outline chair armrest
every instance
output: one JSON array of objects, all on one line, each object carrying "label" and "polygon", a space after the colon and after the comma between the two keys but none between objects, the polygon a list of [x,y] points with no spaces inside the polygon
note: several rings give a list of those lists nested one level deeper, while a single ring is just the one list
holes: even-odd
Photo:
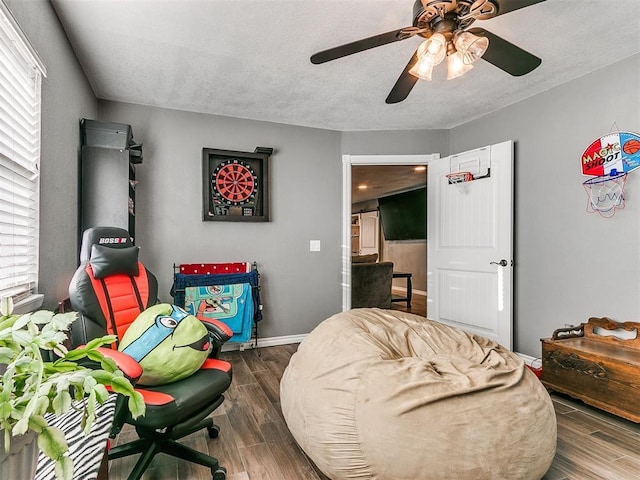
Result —
[{"label": "chair armrest", "polygon": [[134,383],[141,377],[143,370],[139,363],[134,358],[127,354],[107,347],[99,347],[97,350],[104,356],[112,359],[127,378]]},{"label": "chair armrest", "polygon": [[206,327],[211,337],[213,342],[221,345],[230,339],[233,335],[233,333],[229,327],[224,323],[212,318],[197,317]]}]

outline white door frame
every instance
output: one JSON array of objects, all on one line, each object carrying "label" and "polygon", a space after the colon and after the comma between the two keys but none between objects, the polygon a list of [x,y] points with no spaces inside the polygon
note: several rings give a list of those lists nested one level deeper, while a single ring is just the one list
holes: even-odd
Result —
[{"label": "white door frame", "polygon": [[343,209],[342,214],[342,290],[343,294],[342,303],[342,311],[348,311],[351,307],[351,255],[350,251],[351,245],[351,209],[352,197],[351,193],[352,171],[351,169],[352,165],[428,165],[429,161],[440,158],[440,153],[435,154],[413,155],[342,155],[343,166],[342,205]]}]

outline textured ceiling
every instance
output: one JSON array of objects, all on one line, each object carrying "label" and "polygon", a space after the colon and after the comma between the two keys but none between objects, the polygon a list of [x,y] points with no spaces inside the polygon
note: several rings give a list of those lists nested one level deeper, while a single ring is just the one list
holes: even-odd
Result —
[{"label": "textured ceiling", "polygon": [[435,68],[433,82],[419,81],[405,102],[387,106],[384,100],[421,39],[411,38],[321,65],[310,64],[309,57],[315,52],[412,24],[412,0],[51,0],[98,98],[125,102],[289,124],[339,130],[447,129],[497,110],[640,52],[640,0],[551,0],[475,24],[493,32],[543,59],[542,66],[524,77],[512,77],[483,60],[476,63],[475,68],[462,77],[447,82],[445,64]]},{"label": "textured ceiling", "polygon": [[[352,204],[355,204],[375,199],[399,192],[427,185],[427,174],[426,170],[416,170],[416,165],[376,165],[372,166],[352,165]],[[367,187],[364,189],[359,189],[361,185]]]}]

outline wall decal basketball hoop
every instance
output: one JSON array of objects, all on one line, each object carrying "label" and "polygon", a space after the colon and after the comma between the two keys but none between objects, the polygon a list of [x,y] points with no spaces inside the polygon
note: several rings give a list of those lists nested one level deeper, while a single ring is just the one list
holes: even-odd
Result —
[{"label": "wall decal basketball hoop", "polygon": [[640,135],[634,133],[621,131],[607,134],[594,141],[585,151],[582,156],[582,171],[583,175],[592,177],[582,183],[588,196],[587,212],[592,213],[596,212],[606,218],[612,217],[617,209],[622,209],[625,205],[625,195],[624,190],[627,174],[640,167]]},{"label": "wall decal basketball hoop", "polygon": [[603,176],[593,177],[582,183],[587,193],[588,200],[587,207],[587,212],[592,213],[597,212],[602,216],[607,218],[611,217],[615,214],[615,210],[624,208],[625,204],[624,189],[627,173],[623,172],[618,173],[615,169],[609,176]]}]

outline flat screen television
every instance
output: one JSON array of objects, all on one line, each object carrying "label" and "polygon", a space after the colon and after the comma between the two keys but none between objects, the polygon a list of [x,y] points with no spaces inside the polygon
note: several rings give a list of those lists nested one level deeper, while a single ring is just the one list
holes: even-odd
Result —
[{"label": "flat screen television", "polygon": [[384,237],[386,241],[403,240],[426,240],[427,202],[426,187],[413,190],[384,197],[378,199],[380,214]]}]

